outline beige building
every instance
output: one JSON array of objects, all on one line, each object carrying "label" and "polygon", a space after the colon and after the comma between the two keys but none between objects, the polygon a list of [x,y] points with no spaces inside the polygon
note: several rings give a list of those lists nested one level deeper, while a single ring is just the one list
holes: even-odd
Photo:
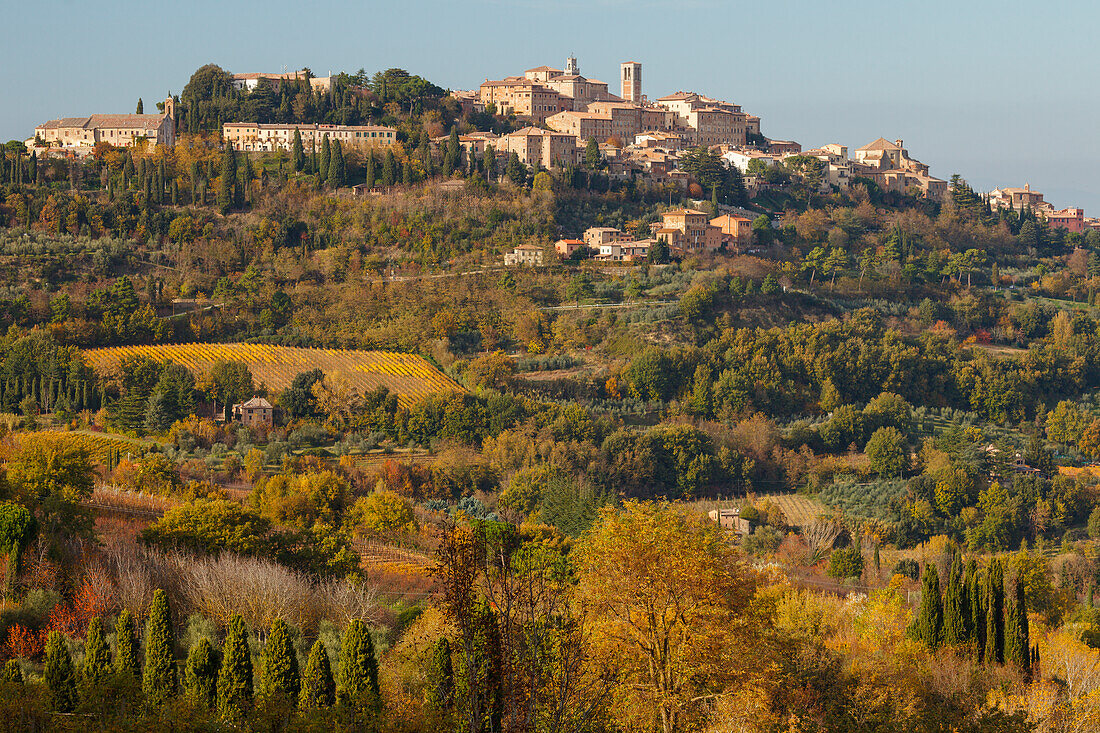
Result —
[{"label": "beige building", "polygon": [[723,236],[720,227],[711,225],[706,212],[689,209],[679,209],[662,214],[663,222],[656,232],[656,239],[665,241],[670,248],[685,252],[713,252],[721,247]]},{"label": "beige building", "polygon": [[724,144],[745,146],[749,132],[759,133],[759,118],[755,118],[750,122],[749,115],[743,112],[739,105],[714,99],[692,92],[680,92],[657,99],[657,104],[673,113],[675,128],[682,130],[691,146],[706,146]]},{"label": "beige building", "polygon": [[171,97],[165,100],[163,114],[132,114],[104,115],[96,114],[83,117],[56,119],[35,127],[35,137],[25,142],[29,150],[43,146],[50,147],[59,147],[79,153],[90,152],[97,142],[105,142],[117,147],[129,147],[141,141],[152,147],[159,145],[175,146],[176,137],[174,103]]},{"label": "beige building", "polygon": [[947,181],[930,176],[928,165],[910,157],[901,139],[891,142],[881,137],[871,143],[855,150],[853,154],[854,161],[849,172],[851,178],[860,177],[867,177],[885,190],[894,192],[907,193],[914,190],[931,199],[941,200],[947,191]]},{"label": "beige building", "polygon": [[995,189],[989,193],[989,204],[995,210],[999,208],[1011,208],[1018,211],[1027,207],[1034,211],[1052,208],[1044,199],[1044,194],[1030,189],[1030,184],[1026,183],[1023,188],[1015,188],[1009,187]]},{"label": "beige building", "polygon": [[577,162],[578,151],[577,138],[573,135],[532,127],[528,127],[502,136],[498,140],[497,152],[503,154],[516,153],[521,162],[529,166],[540,166],[544,168],[563,167]]},{"label": "beige building", "polygon": [[710,510],[708,514],[709,518],[720,526],[724,530],[730,531],[735,533],[739,536],[744,536],[749,534],[751,530],[750,522],[740,517],[740,509],[736,508]]},{"label": "beige building", "polygon": [[273,426],[273,408],[269,401],[261,397],[254,397],[246,402],[233,405],[232,412],[235,419],[248,426],[261,425]]},{"label": "beige building", "polygon": [[222,137],[238,151],[260,151],[289,150],[293,144],[295,129],[301,134],[303,147],[307,152],[321,145],[326,134],[331,142],[339,140],[342,146],[389,146],[396,142],[396,132],[393,128],[378,126],[356,126],[321,124],[277,124],[235,122],[223,124]]},{"label": "beige building", "polygon": [[479,99],[482,106],[495,105],[498,114],[528,117],[539,122],[565,109],[572,109],[572,101],[563,99],[557,91],[541,83],[522,77],[509,77],[502,80],[483,82],[479,89]]},{"label": "beige building", "polygon": [[536,245],[525,244],[515,247],[511,253],[505,254],[504,260],[504,264],[508,266],[524,265],[529,266],[538,266],[543,264],[543,248]]},{"label": "beige building", "polygon": [[[252,92],[262,79],[267,79],[274,90],[278,91],[284,82],[297,81],[307,78],[307,71],[296,71],[287,73],[240,73],[231,75],[231,83],[235,89]],[[312,90],[327,93],[331,93],[332,83],[332,76],[322,77],[309,76],[309,83]]]},{"label": "beige building", "polygon": [[608,243],[629,241],[633,238],[628,234],[616,228],[610,227],[592,227],[583,232],[583,240],[585,245],[595,250]]},{"label": "beige building", "polygon": [[[487,145],[497,145],[498,135],[491,132],[474,131],[470,133],[458,136],[458,141],[468,160],[472,158],[479,159],[483,157]],[[450,139],[448,135],[431,139],[434,149],[438,152],[446,150]]]},{"label": "beige building", "polygon": [[647,257],[649,249],[657,241],[652,239],[634,241],[630,240],[604,243],[600,246],[596,259],[601,261],[628,262],[638,261]]}]

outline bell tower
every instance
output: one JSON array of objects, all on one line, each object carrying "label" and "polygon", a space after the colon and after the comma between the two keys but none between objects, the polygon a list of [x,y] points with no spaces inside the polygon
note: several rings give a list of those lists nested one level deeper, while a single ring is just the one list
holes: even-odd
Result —
[{"label": "bell tower", "polygon": [[567,58],[563,74],[568,75],[579,75],[580,73],[576,56],[571,55]]},{"label": "bell tower", "polygon": [[641,64],[636,62],[623,62],[621,65],[621,97],[626,101],[636,104],[640,104],[642,99],[641,84]]}]

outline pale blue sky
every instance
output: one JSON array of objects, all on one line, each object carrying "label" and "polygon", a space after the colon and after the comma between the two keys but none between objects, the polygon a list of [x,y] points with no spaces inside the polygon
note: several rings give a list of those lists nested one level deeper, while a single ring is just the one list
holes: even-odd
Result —
[{"label": "pale blue sky", "polygon": [[4,2],[5,31],[0,46],[0,139],[26,138],[37,123],[60,116],[132,111],[140,95],[149,109],[170,90],[178,94],[196,67],[211,61],[231,71],[272,71],[309,65],[315,72],[402,67],[449,88],[463,88],[542,64],[558,65],[575,52],[584,75],[609,81],[615,91],[619,61],[634,60],[643,63],[643,90],[650,98],[688,88],[735,102],[762,118],[763,133],[773,138],[794,138],[808,147],[836,141],[855,148],[880,136],[904,139],[907,148],[943,179],[958,171],[980,190],[1029,182],[1057,205],[1081,205],[1089,215],[1100,215],[1099,144],[1094,131],[1100,100],[1094,92],[1100,61],[1096,34],[1100,26],[1100,6],[1084,1],[946,0],[771,0],[748,3],[713,0],[504,0],[356,2],[266,0],[262,2],[53,0],[17,4]]}]

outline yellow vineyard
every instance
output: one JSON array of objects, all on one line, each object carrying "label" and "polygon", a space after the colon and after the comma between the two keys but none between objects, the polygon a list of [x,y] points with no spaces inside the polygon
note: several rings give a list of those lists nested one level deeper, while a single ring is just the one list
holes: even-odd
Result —
[{"label": "yellow vineyard", "polygon": [[256,383],[277,391],[287,388],[299,372],[320,368],[329,380],[342,381],[362,393],[384,386],[397,395],[400,403],[405,407],[429,395],[463,390],[459,384],[442,373],[420,356],[393,352],[303,348],[244,343],[216,344],[183,344],[128,346],[95,349],[84,352],[87,362],[102,375],[115,374],[122,359],[141,355],[160,361],[170,360],[186,367],[197,377],[208,373],[217,361],[237,361],[247,364]]},{"label": "yellow vineyard", "polygon": [[125,458],[129,455],[142,455],[151,443],[114,434],[83,431],[42,430],[33,432],[15,434],[16,441],[31,438],[44,437],[50,440],[67,443],[83,447],[94,460],[106,464],[113,459]]}]

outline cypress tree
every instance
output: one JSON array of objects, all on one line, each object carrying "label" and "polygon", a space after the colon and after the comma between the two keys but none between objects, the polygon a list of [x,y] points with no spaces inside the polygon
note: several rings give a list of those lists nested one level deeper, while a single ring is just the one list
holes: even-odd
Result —
[{"label": "cypress tree", "polygon": [[207,638],[201,638],[189,650],[184,673],[184,693],[193,703],[208,709],[212,709],[215,703],[218,672],[218,665],[215,651]]},{"label": "cypress tree", "polygon": [[342,151],[342,143],[338,140],[333,143],[330,158],[327,174],[328,184],[334,188],[338,188],[345,185],[346,181],[346,170],[344,157]]},{"label": "cypress tree", "polygon": [[23,684],[24,680],[22,667],[17,659],[8,659],[5,663],[0,676],[0,682],[12,684]]},{"label": "cypress tree", "polygon": [[144,114],[143,107],[143,100],[139,97],[136,108],[136,114]]},{"label": "cypress tree", "polygon": [[1088,609],[1093,609],[1094,605],[1094,584],[1090,583],[1088,587],[1086,596],[1086,600],[1085,604]]},{"label": "cypress tree", "polygon": [[376,179],[375,160],[373,151],[368,151],[365,169],[365,181],[368,185],[368,187],[374,187]]},{"label": "cypress tree", "polygon": [[234,147],[231,143],[226,142],[224,148],[221,164],[219,185],[217,196],[217,204],[222,214],[228,213],[235,199],[234,191],[237,175],[237,165]]},{"label": "cypress tree", "polygon": [[965,605],[965,590],[962,574],[962,563],[960,555],[956,555],[951,567],[944,597],[944,615],[943,638],[944,643],[953,646],[963,644],[967,639]]},{"label": "cypress tree", "polygon": [[328,134],[323,135],[318,172],[323,180],[327,177],[331,160],[331,147]]},{"label": "cypress tree", "polygon": [[985,611],[982,599],[982,586],[976,562],[972,560],[968,562],[967,577],[968,603],[969,620],[968,625],[969,636],[975,643],[977,662],[981,662],[984,656],[985,636]]},{"label": "cypress tree", "polygon": [[84,659],[80,670],[81,680],[86,690],[92,690],[110,676],[112,671],[109,648],[104,637],[101,618],[95,617],[89,621],[86,638]]},{"label": "cypress tree", "polygon": [[136,643],[136,631],[134,621],[129,609],[122,609],[116,623],[116,640],[114,661],[113,668],[120,674],[128,673],[136,677],[139,670]]},{"label": "cypress tree", "polygon": [[874,558],[873,560],[875,569],[876,577],[878,577],[881,573],[880,543],[877,540],[874,547]]},{"label": "cypress tree", "polygon": [[329,707],[335,703],[335,685],[327,652],[322,642],[318,639],[312,647],[301,683],[301,688],[299,698],[299,708],[306,709]]},{"label": "cypress tree", "polygon": [[300,131],[296,126],[291,151],[291,164],[293,172],[300,172],[304,165],[304,149]]},{"label": "cypress tree", "polygon": [[45,649],[45,666],[43,678],[46,689],[46,699],[49,709],[64,713],[72,712],[76,703],[76,681],[73,663],[63,635],[55,631],[49,634]]},{"label": "cypress tree", "polygon": [[148,701],[154,704],[162,704],[175,694],[177,682],[173,657],[173,642],[171,628],[170,611],[166,594],[162,589],[156,589],[145,629],[145,656],[142,681],[142,690]]},{"label": "cypress tree", "polygon": [[28,172],[28,177],[32,184],[38,182],[38,159],[35,151],[33,151],[29,159]]},{"label": "cypress tree", "polygon": [[1030,644],[1024,585],[1021,579],[1017,578],[1013,584],[1013,592],[1006,598],[1004,638],[1004,657],[1006,661],[1016,666],[1026,674],[1030,671]]},{"label": "cypress tree", "polygon": [[339,673],[337,681],[337,696],[341,703],[360,709],[374,708],[377,704],[379,692],[377,662],[375,657],[373,641],[369,630],[363,621],[356,619],[350,622],[343,635]]},{"label": "cypress tree", "polygon": [[382,183],[386,188],[393,186],[396,181],[396,160],[392,151],[387,149],[383,165],[382,176]]},{"label": "cypress tree", "polygon": [[918,614],[918,623],[917,628],[918,636],[929,649],[935,651],[943,644],[943,609],[938,572],[934,564],[927,563],[922,579],[922,592],[921,603]]},{"label": "cypress tree", "polygon": [[248,630],[242,617],[238,614],[234,614],[230,621],[223,649],[222,661],[217,680],[217,704],[219,715],[228,722],[238,722],[252,704],[253,690],[253,670],[251,656],[248,645]]},{"label": "cypress tree", "polygon": [[241,173],[236,194],[236,203],[238,207],[242,207],[247,203],[251,203],[251,189],[252,181],[254,176],[253,169],[249,155],[246,152],[242,157],[242,163],[240,167]]},{"label": "cypress tree", "polygon": [[402,184],[407,187],[412,185],[412,168],[407,157],[402,161],[401,168],[401,172]]},{"label": "cypress tree", "polygon": [[258,701],[267,702],[281,702],[292,705],[297,701],[300,693],[300,681],[298,665],[288,626],[282,619],[276,619],[273,623],[264,649],[260,685],[257,694]]},{"label": "cypress tree", "polygon": [[998,561],[994,558],[987,573],[984,607],[986,611],[985,651],[984,658],[990,664],[1004,664],[1004,596],[1003,571]]},{"label": "cypress tree", "polygon": [[450,644],[446,638],[441,638],[433,645],[431,661],[428,671],[428,689],[426,695],[429,706],[439,710],[446,710],[453,704],[454,678]]}]

